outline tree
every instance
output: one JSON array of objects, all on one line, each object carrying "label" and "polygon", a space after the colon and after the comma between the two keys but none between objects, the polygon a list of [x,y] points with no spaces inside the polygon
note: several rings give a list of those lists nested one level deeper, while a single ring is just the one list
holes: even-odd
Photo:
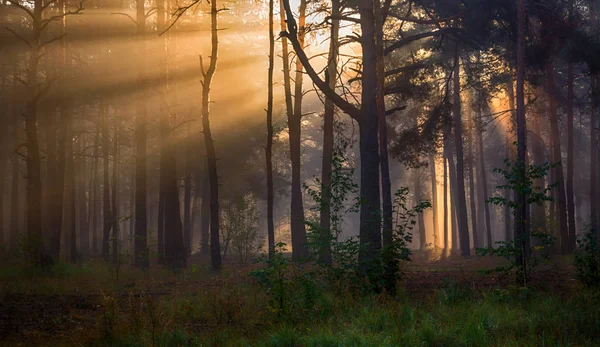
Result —
[{"label": "tree", "polygon": [[209,186],[210,194],[210,239],[211,261],[214,270],[219,270],[221,265],[221,255],[219,237],[219,198],[217,164],[216,152],[210,126],[209,116],[210,90],[212,80],[216,71],[218,48],[218,24],[217,20],[218,16],[217,1],[213,0],[211,3],[211,52],[209,66],[205,72],[201,57],[200,59],[203,80],[202,83],[202,124],[204,139],[206,150],[206,161],[208,169]]},{"label": "tree", "polygon": [[272,258],[274,254],[275,241],[274,234],[274,222],[273,209],[274,199],[272,154],[273,138],[273,80],[274,58],[274,22],[273,18],[274,14],[274,0],[269,0],[269,55],[268,78],[268,94],[266,115],[267,135],[267,143],[265,148],[266,164],[267,194],[267,226],[268,246],[269,256]]}]

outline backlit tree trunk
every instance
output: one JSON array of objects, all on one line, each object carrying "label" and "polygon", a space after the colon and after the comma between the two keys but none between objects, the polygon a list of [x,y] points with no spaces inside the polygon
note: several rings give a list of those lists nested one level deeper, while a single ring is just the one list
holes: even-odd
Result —
[{"label": "backlit tree trunk", "polygon": [[266,115],[267,141],[265,149],[266,163],[267,197],[267,226],[268,248],[269,256],[273,258],[275,241],[274,236],[274,219],[273,210],[274,206],[272,153],[273,139],[273,126],[272,122],[273,110],[273,81],[274,59],[274,22],[273,18],[274,14],[274,0],[269,0],[269,51],[268,82],[268,94]]}]

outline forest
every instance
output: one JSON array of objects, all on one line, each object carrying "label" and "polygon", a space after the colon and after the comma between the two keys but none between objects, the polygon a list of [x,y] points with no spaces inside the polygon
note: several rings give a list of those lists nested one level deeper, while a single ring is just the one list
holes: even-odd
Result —
[{"label": "forest", "polygon": [[600,0],[0,0],[0,346],[594,346],[600,337]]}]

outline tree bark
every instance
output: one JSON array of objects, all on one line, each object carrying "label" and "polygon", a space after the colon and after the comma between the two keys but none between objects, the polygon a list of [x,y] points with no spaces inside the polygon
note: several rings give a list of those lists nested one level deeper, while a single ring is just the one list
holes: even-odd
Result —
[{"label": "tree bark", "polygon": [[456,149],[456,169],[457,193],[456,191],[458,207],[456,205],[457,211],[461,253],[462,256],[470,256],[470,242],[465,192],[464,173],[463,145],[462,132],[462,116],[460,90],[460,61],[457,47],[455,56],[454,79],[454,116],[453,120],[454,130],[454,142]]},{"label": "tree bark", "polygon": [[437,181],[436,165],[435,158],[435,154],[431,154],[429,158],[429,163],[431,179],[432,194],[433,218],[432,217],[433,225],[433,248],[436,249],[439,247],[439,211],[438,204]]},{"label": "tree bark", "polygon": [[467,108],[468,118],[468,123],[467,146],[468,154],[467,169],[469,177],[469,196],[471,220],[471,227],[473,238],[473,247],[477,248],[481,246],[480,240],[483,240],[483,235],[480,235],[480,227],[477,223],[476,195],[475,186],[475,157],[473,145],[473,137],[474,125],[473,112],[471,108]]},{"label": "tree bark", "polygon": [[216,70],[218,46],[217,0],[211,1],[211,48],[210,63],[208,69],[204,74],[204,78],[202,84],[202,123],[206,149],[210,194],[210,236],[211,262],[214,270],[219,270],[221,265],[221,255],[219,237],[219,202],[218,185],[217,162],[216,153],[209,120],[210,86]]},{"label": "tree bark", "polygon": [[[479,196],[480,206],[483,207],[485,215],[485,224],[486,246],[491,248],[493,243],[492,236],[490,213],[490,208],[487,202],[488,196],[488,187],[483,140],[483,124],[476,124],[477,132],[477,138],[479,162],[479,166],[477,170],[479,174]],[[479,115],[483,114],[481,104],[479,106]],[[481,95],[479,102],[482,103],[486,102]]]},{"label": "tree bark", "polygon": [[146,166],[147,142],[146,107],[144,97],[144,93],[145,53],[145,33],[146,19],[144,1],[137,1],[136,6],[136,27],[138,51],[138,73],[136,85],[137,93],[136,97],[135,124],[136,129],[135,134],[136,149],[135,186],[135,224],[134,247],[134,263],[136,267],[146,269],[149,265],[147,239],[147,175]]},{"label": "tree bark", "polygon": [[273,213],[274,203],[273,170],[272,161],[273,131],[272,117],[273,113],[273,81],[274,59],[274,19],[274,0],[269,0],[269,51],[268,82],[268,94],[266,115],[267,141],[265,149],[266,163],[267,197],[267,227],[268,247],[269,257],[272,258],[274,254],[275,239],[274,238],[274,217]]},{"label": "tree bark", "polygon": [[[516,93],[516,101],[517,107],[516,118],[517,140],[517,164],[519,169],[518,174],[520,180],[524,180],[526,172],[527,140],[527,130],[525,108],[524,83],[525,81],[525,29],[526,23],[525,4],[525,0],[518,0],[517,13],[517,26],[518,30],[517,41],[517,57],[516,68],[517,72]],[[517,283],[521,285],[526,285],[528,278],[527,270],[529,255],[529,225],[528,206],[525,193],[522,191],[516,191],[516,199],[517,207],[515,213],[515,232],[516,246],[521,250],[517,254],[516,260],[521,268],[517,275]]]},{"label": "tree bark", "polygon": [[[562,164],[557,166],[553,169],[555,173],[555,178],[557,185],[557,205],[559,228],[562,254],[568,254],[571,249],[570,244],[569,227],[569,223],[567,211],[567,201],[565,191],[565,185]],[[549,97],[549,119],[551,134],[553,159],[554,163],[562,163],[562,156],[560,140],[560,135],[558,125],[558,115],[556,109],[557,107],[555,99],[556,92],[554,72],[554,66],[551,61],[546,67],[546,72]]]},{"label": "tree bark", "polygon": [[[335,105],[332,99],[326,98],[324,107],[322,169],[321,175],[322,193],[322,204],[320,212],[320,228],[322,232],[328,233],[327,238],[334,238],[333,231],[331,229],[331,183],[332,167],[331,162],[333,158],[334,136],[334,119]],[[326,74],[326,81],[330,89],[335,90],[337,74],[338,44],[340,20],[332,19],[330,34],[330,41]],[[332,261],[331,246],[329,242],[324,247],[320,256],[320,262],[330,265]],[[331,5],[331,14],[334,18],[340,15],[340,0],[332,0]]]},{"label": "tree bark", "polygon": [[113,221],[111,207],[109,171],[109,130],[107,110],[105,103],[100,105],[101,109],[102,132],[103,170],[103,218],[102,251],[102,256],[105,261],[109,260],[110,233],[112,228]]}]

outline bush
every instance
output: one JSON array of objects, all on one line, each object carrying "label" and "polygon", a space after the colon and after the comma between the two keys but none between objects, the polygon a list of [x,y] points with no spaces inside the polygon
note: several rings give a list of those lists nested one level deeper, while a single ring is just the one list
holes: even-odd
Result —
[{"label": "bush", "polygon": [[575,254],[574,264],[576,268],[576,276],[578,280],[586,286],[591,287],[596,287],[600,286],[600,245],[593,230],[588,232],[582,237],[578,238],[577,242],[578,246],[578,250]]}]

